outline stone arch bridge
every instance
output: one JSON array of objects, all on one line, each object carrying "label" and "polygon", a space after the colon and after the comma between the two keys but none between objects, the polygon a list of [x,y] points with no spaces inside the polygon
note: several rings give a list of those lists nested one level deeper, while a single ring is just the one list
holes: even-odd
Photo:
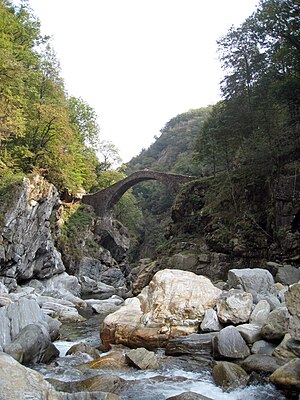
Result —
[{"label": "stone arch bridge", "polygon": [[151,180],[157,180],[169,187],[170,191],[175,192],[179,190],[179,185],[196,179],[196,177],[182,175],[169,173],[165,173],[148,170],[147,169],[135,172],[123,179],[108,187],[93,194],[84,195],[81,202],[93,206],[96,214],[103,217],[107,215],[122,196],[129,188],[140,182]]}]

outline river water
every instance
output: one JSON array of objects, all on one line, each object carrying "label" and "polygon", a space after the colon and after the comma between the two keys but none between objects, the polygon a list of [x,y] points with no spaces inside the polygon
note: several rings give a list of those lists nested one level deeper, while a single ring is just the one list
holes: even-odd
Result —
[{"label": "river water", "polygon": [[[83,372],[75,367],[80,364],[91,361],[91,357],[85,354],[77,353],[75,355],[65,356],[67,350],[75,343],[84,342],[96,347],[100,345],[99,328],[101,320],[101,316],[95,316],[82,323],[70,324],[63,325],[61,333],[62,339],[54,343],[60,351],[60,357],[53,363],[49,365],[41,365],[36,368],[40,372],[47,378],[55,378],[61,380],[68,381],[81,380],[93,375],[104,374],[116,375],[128,381],[125,388],[120,394],[121,400],[163,400],[180,393],[192,391],[206,396],[216,400],[284,400],[289,399],[271,385],[253,385],[227,393],[214,384],[208,367],[195,368],[193,362],[179,357],[171,357],[175,362],[167,363],[162,363],[162,368],[158,371],[149,370],[143,371],[132,368],[124,370],[91,370]],[[157,351],[163,360],[163,350]]]}]

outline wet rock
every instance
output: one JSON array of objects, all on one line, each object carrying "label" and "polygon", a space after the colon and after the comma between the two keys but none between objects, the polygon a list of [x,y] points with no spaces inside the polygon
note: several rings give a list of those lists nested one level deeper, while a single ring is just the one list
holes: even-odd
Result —
[{"label": "wet rock", "polygon": [[287,333],[289,325],[289,315],[286,307],[280,307],[272,311],[271,311],[269,315],[265,325],[262,326],[261,334],[264,339],[272,341],[277,340],[282,340],[285,334]]},{"label": "wet rock", "polygon": [[239,331],[246,343],[251,344],[257,341],[261,338],[261,326],[253,324],[245,324],[237,326],[238,331]]},{"label": "wet rock", "polygon": [[250,373],[253,371],[263,373],[272,373],[278,368],[283,365],[283,362],[279,360],[275,357],[270,356],[261,354],[253,354],[244,359],[240,364],[240,365],[246,372]]},{"label": "wet rock", "polygon": [[112,370],[125,369],[129,369],[125,356],[129,349],[123,346],[113,346],[113,350],[104,355],[102,355],[97,359],[93,361],[86,363],[80,366],[80,369],[86,370],[87,369],[107,369]]},{"label": "wet rock", "polygon": [[4,347],[4,351],[11,356],[21,363],[26,365],[36,363],[47,363],[59,356],[59,352],[53,344],[52,344],[50,336],[48,332],[44,326],[40,326],[32,324],[29,324],[20,331],[13,341]]},{"label": "wet rock", "polygon": [[193,392],[186,392],[170,397],[169,397],[165,400],[214,400],[203,395]]},{"label": "wet rock", "polygon": [[249,319],[250,323],[252,323],[258,325],[264,325],[266,322],[270,312],[271,308],[270,309],[270,304],[265,300],[260,300],[256,305],[251,314]]},{"label": "wet rock", "polygon": [[300,359],[297,358],[290,361],[286,364],[276,369],[270,377],[270,381],[274,384],[282,387],[300,390]]},{"label": "wet rock", "polygon": [[268,301],[274,296],[276,299],[277,294],[275,286],[273,277],[270,272],[264,269],[255,268],[253,269],[245,268],[247,269],[233,269],[229,270],[228,275],[228,284],[229,288],[242,289],[247,292],[252,294],[254,303],[258,303],[260,300],[265,299]]},{"label": "wet rock", "polygon": [[52,342],[56,340],[60,337],[60,330],[62,323],[58,320],[53,318],[48,315],[44,314],[44,319],[48,325],[48,329],[50,336]]},{"label": "wet rock", "polygon": [[86,343],[78,343],[70,347],[70,349],[66,352],[66,356],[69,355],[79,352],[87,354],[93,358],[94,360],[100,358],[100,352],[95,348],[91,346]]},{"label": "wet rock", "polygon": [[112,393],[102,392],[90,392],[92,393],[86,392],[78,392],[76,393],[62,393],[61,396],[62,396],[61,400],[120,400],[120,397],[117,395]]},{"label": "wet rock", "polygon": [[159,363],[157,355],[153,352],[147,350],[143,348],[139,348],[139,349],[130,350],[130,351],[126,353],[126,358],[128,361],[129,365],[132,365],[138,368],[143,370],[146,369],[159,369]]},{"label": "wet rock", "polygon": [[251,353],[256,354],[262,354],[271,356],[275,348],[276,348],[276,344],[271,343],[264,340],[258,340],[257,342],[253,343],[251,350]]},{"label": "wet rock", "polygon": [[285,294],[286,303],[288,310],[290,314],[289,329],[289,334],[290,332],[292,338],[296,340],[300,340],[300,283],[297,283],[290,286]]},{"label": "wet rock", "polygon": [[215,384],[223,388],[224,390],[229,391],[242,387],[246,386],[248,381],[249,377],[244,369],[238,365],[230,362],[223,361],[217,363],[212,370],[212,374]]},{"label": "wet rock", "polygon": [[205,311],[205,314],[200,326],[201,331],[205,332],[209,332],[220,331],[222,328],[222,326],[219,321],[218,318],[216,311],[213,309],[209,309]]},{"label": "wet rock", "polygon": [[285,265],[277,269],[278,270],[275,278],[276,282],[279,282],[284,285],[291,285],[298,282],[300,279],[300,273],[299,269],[293,266],[289,265]]},{"label": "wet rock", "polygon": [[117,394],[119,394],[126,384],[125,380],[117,376],[113,375],[106,374],[104,375],[97,375],[86,379],[66,382],[55,379],[48,379],[48,381],[54,386],[57,391],[68,392],[68,393],[77,392],[107,392]]},{"label": "wet rock", "polygon": [[220,331],[214,338],[212,342],[213,344],[213,352],[214,356],[219,357],[223,357],[227,358],[238,359],[247,357],[251,353],[247,345],[239,332],[236,328],[232,326],[228,326]]},{"label": "wet rock", "polygon": [[204,334],[194,334],[186,336],[180,336],[170,339],[166,347],[166,355],[172,355],[176,356],[181,355],[186,355],[206,357],[211,357],[212,353],[212,341],[214,337],[215,337],[217,333],[208,333]]},{"label": "wet rock", "polygon": [[132,347],[144,347],[148,349],[161,347],[165,347],[169,339],[176,336],[191,334],[198,331],[198,327],[204,316],[206,309],[214,307],[217,297],[222,291],[214,287],[210,280],[202,276],[198,276],[188,271],[170,270],[166,269],[158,272],[153,278],[148,287],[145,287],[137,298],[127,299],[122,307],[114,313],[107,316],[104,320],[101,330],[101,338],[105,349],[108,349],[110,343],[120,343]]},{"label": "wet rock", "polygon": [[222,293],[217,300],[217,313],[219,320],[223,323],[229,323],[238,324],[243,323],[248,321],[252,310],[253,298],[251,294],[240,290],[233,289]]},{"label": "wet rock", "polygon": [[18,362],[6,353],[0,353],[0,395],[1,399],[10,400],[32,400],[39,400],[43,399],[54,400],[62,400],[61,394],[57,393],[53,387],[39,373],[19,364]]}]

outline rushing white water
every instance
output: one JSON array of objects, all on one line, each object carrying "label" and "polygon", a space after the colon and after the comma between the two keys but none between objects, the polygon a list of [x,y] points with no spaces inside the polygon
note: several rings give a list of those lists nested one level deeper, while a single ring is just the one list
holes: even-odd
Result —
[{"label": "rushing white water", "polygon": [[[126,380],[128,383],[120,395],[121,400],[163,400],[180,393],[187,392],[195,392],[206,396],[214,400],[285,400],[286,398],[271,385],[261,385],[251,386],[241,389],[235,390],[229,393],[225,392],[214,384],[209,370],[205,368],[199,371],[190,371],[180,368],[172,368],[164,367],[159,371],[149,370],[143,371],[132,368],[128,370],[115,370],[111,371],[107,370],[94,370],[91,374],[109,374],[116,375]],[[40,370],[45,376],[67,381],[84,379],[83,374],[75,367],[80,364],[91,361],[90,357],[81,353],[70,356],[64,356],[69,348],[79,341],[73,342],[65,341],[61,340],[54,343],[62,354],[55,368],[44,366]]]}]

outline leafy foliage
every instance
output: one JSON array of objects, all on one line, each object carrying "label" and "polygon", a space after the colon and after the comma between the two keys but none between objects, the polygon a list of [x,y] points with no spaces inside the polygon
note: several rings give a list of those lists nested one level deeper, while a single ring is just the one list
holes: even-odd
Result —
[{"label": "leafy foliage", "polygon": [[[289,170],[289,166],[293,165],[294,173],[300,169],[300,133],[299,129],[300,115],[300,29],[299,25],[300,15],[300,6],[296,0],[262,0],[255,13],[251,16],[238,28],[233,28],[218,42],[220,58],[225,75],[221,85],[223,100],[214,106],[210,115],[203,125],[196,141],[195,149],[199,163],[206,163],[208,171],[216,177],[206,195],[206,202],[216,227],[221,224],[220,217],[228,229],[238,230],[239,223],[244,220],[244,226],[256,226],[268,241],[276,230],[274,215],[276,211],[273,204],[275,183],[280,175]],[[264,192],[264,200],[258,195]]]},{"label": "leafy foliage", "polygon": [[74,194],[81,186],[88,190],[95,182],[97,161],[96,156],[96,144],[99,131],[95,113],[82,99],[68,98],[64,88],[64,83],[60,76],[59,64],[50,45],[49,38],[41,36],[39,22],[32,14],[26,2],[22,2],[19,7],[14,6],[10,0],[0,0],[0,121],[0,175],[18,171],[26,173],[37,172],[44,176],[62,192],[67,191]]}]

